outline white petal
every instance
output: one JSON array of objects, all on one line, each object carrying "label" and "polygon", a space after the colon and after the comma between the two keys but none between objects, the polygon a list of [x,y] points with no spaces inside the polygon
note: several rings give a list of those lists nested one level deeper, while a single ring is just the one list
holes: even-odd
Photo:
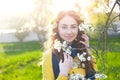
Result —
[{"label": "white petal", "polygon": [[84,57],[87,53],[85,52],[83,52]]},{"label": "white petal", "polygon": [[90,61],[91,59],[90,55],[89,57],[88,55],[87,60]]},{"label": "white petal", "polygon": [[82,61],[86,61],[86,58],[84,57],[83,56]]},{"label": "white petal", "polygon": [[82,67],[85,68],[85,64],[83,63],[82,62]]}]

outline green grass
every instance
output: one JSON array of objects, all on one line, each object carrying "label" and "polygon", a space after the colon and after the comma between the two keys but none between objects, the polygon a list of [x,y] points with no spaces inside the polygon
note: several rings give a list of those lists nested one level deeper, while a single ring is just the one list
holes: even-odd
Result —
[{"label": "green grass", "polygon": [[37,64],[41,61],[42,53],[41,46],[39,42],[26,42],[22,43],[20,42],[18,43],[1,43],[0,46],[0,51],[1,49],[0,56],[0,80],[40,80],[42,76],[41,67],[41,66]]},{"label": "green grass", "polygon": [[[41,62],[42,52],[42,45],[38,42],[19,42],[17,43],[1,43],[0,46],[0,80],[42,80],[42,67],[37,63]],[[99,72],[106,74],[108,76],[106,80],[119,80],[120,78],[120,61],[119,63],[120,55],[120,39],[118,38],[114,38],[112,39],[107,39],[107,51],[103,53],[101,53],[102,49],[102,45],[100,41],[99,43],[98,50],[98,55],[97,57],[94,50],[93,49],[93,54],[96,56]],[[97,49],[97,41],[95,40],[91,40],[90,45],[96,49]]]},{"label": "green grass", "polygon": [[93,49],[94,53],[95,57],[96,55],[97,63],[99,71],[99,72],[103,73],[107,75],[107,79],[105,80],[119,80],[120,78],[120,61],[119,63],[120,57],[120,38],[108,38],[106,42],[107,42],[107,48],[106,49],[108,50],[104,50],[106,51],[102,53],[103,50],[101,42],[100,41],[98,47],[96,47],[97,45],[97,41],[95,40],[93,40],[90,42],[91,46],[98,50],[98,55],[97,57],[94,50]]}]

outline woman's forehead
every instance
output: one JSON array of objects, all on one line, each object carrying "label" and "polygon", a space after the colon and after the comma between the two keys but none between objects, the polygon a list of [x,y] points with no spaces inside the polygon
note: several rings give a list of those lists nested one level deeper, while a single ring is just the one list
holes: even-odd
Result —
[{"label": "woman's forehead", "polygon": [[59,22],[59,24],[77,24],[77,22],[74,18],[74,17],[67,15],[68,16],[64,16]]}]

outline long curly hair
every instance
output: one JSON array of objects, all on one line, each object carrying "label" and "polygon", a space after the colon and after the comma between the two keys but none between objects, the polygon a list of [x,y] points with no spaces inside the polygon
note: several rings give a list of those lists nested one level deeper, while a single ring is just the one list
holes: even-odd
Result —
[{"label": "long curly hair", "polygon": [[[79,14],[78,14],[74,11],[63,11],[59,12],[59,13],[56,19],[55,20],[55,24],[56,24],[54,28],[52,30],[52,36],[51,34],[50,39],[48,43],[49,45],[49,49],[53,50],[52,51],[52,53],[54,53],[57,57],[59,62],[61,58],[64,62],[63,50],[61,48],[61,50],[59,53],[55,48],[54,50],[53,44],[54,46],[54,41],[57,39],[61,41],[62,43],[62,40],[58,33],[58,25],[60,21],[64,16],[68,15],[72,17],[76,20],[78,27],[80,23],[81,24],[83,22],[80,18]],[[84,48],[81,50],[77,50],[81,55],[84,51],[85,52],[88,54],[84,57],[88,58],[86,57],[90,56],[92,55],[89,55],[87,51],[88,50],[86,50],[84,45],[80,43],[80,39],[81,40],[85,41],[83,40],[85,39],[81,38],[82,33],[83,34],[85,34],[84,31],[82,31],[78,30],[78,35],[75,41],[77,48]],[[91,61],[86,61],[79,64],[83,65],[81,64],[84,63],[85,65],[85,69],[86,73],[92,72],[93,70],[92,64]]]}]

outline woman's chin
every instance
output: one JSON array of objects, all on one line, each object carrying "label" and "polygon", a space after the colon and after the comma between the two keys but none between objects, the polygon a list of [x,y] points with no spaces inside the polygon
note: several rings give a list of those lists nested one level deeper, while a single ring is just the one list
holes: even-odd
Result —
[{"label": "woman's chin", "polygon": [[68,43],[72,43],[74,41],[72,40],[64,40],[68,42]]}]

